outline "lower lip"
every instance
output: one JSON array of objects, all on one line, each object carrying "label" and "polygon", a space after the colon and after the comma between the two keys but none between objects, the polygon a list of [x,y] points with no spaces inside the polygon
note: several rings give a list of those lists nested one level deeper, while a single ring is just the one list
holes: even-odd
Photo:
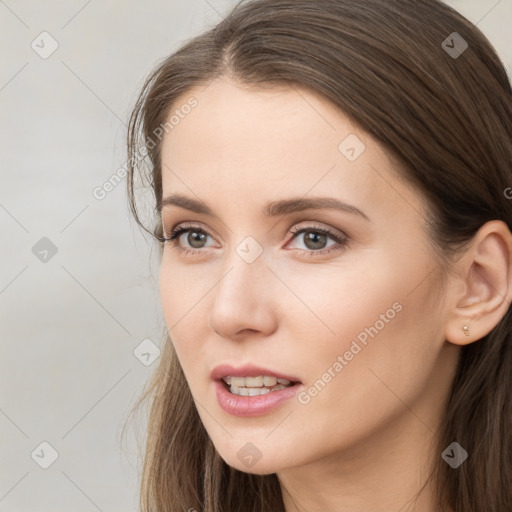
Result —
[{"label": "lower lip", "polygon": [[272,391],[265,394],[253,396],[243,396],[231,393],[225,386],[223,382],[215,381],[217,401],[224,411],[232,415],[237,416],[246,417],[262,415],[270,412],[277,408],[281,403],[294,397],[302,384],[297,383],[292,386],[276,391]]}]

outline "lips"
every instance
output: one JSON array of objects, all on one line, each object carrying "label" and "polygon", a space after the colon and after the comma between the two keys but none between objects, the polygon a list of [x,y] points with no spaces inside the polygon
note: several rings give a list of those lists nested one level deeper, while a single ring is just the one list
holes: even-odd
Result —
[{"label": "lips", "polygon": [[[288,403],[304,388],[304,384],[296,376],[267,368],[250,364],[235,366],[228,364],[220,364],[211,373],[212,387],[220,407],[227,414],[237,417],[251,417],[269,414]],[[286,379],[290,384],[258,387],[254,386],[236,386],[232,383],[236,378],[245,377],[258,377],[261,376],[272,377],[276,379]],[[223,377],[231,377],[230,386],[225,382]],[[253,380],[250,384],[257,384]],[[247,380],[243,380],[248,384]]]},{"label": "lips", "polygon": [[211,379],[217,381],[222,381],[222,378],[228,376],[245,377],[274,376],[277,378],[286,379],[294,383],[300,383],[301,381],[296,376],[290,375],[264,367],[248,364],[236,367],[229,364],[221,364],[213,369],[211,373]]}]

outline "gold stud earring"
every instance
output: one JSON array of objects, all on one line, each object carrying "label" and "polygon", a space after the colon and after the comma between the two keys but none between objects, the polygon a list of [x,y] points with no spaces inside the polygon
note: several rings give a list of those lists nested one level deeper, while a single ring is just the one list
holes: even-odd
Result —
[{"label": "gold stud earring", "polygon": [[464,325],[463,327],[464,333],[467,335],[465,336],[469,336],[470,335],[469,328],[467,325]]}]

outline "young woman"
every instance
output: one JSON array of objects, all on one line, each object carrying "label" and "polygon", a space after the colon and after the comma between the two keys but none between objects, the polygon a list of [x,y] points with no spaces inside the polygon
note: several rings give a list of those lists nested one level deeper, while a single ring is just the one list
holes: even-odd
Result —
[{"label": "young woman", "polygon": [[[130,205],[137,221],[161,242],[160,296],[168,334],[157,371],[140,402],[151,400],[141,491],[143,512],[392,512],[509,512],[512,508],[512,322],[510,304],[512,296],[512,91],[506,71],[488,40],[471,22],[438,0],[249,0],[240,3],[216,26],[184,44],[148,77],[133,111],[128,134]],[[134,182],[149,179],[154,196],[155,224],[148,230],[139,217]],[[149,174],[140,163],[149,156]]]}]

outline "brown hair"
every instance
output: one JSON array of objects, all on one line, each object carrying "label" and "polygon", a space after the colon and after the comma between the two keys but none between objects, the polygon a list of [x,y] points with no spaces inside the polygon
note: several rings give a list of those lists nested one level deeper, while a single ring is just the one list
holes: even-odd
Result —
[{"label": "brown hair", "polygon": [[[250,0],[240,2],[220,23],[187,42],[158,65],[145,81],[130,118],[128,134],[128,195],[130,208],[138,224],[161,242],[162,228],[159,215],[162,192],[160,151],[162,130],[177,99],[195,86],[207,84],[219,76],[228,75],[243,85],[300,85],[327,97],[358,126],[376,138],[397,164],[397,171],[427,198],[432,245],[445,262],[458,253],[484,223],[498,218],[511,227],[512,204],[504,192],[512,183],[512,90],[505,69],[494,49],[480,30],[452,8],[437,0]],[[455,512],[512,511],[512,410],[511,405],[512,365],[512,317],[510,308],[499,324],[486,337],[463,347],[443,425],[438,431],[438,463],[431,477],[438,492],[439,509],[449,506]],[[171,341],[167,336],[157,370],[136,406],[151,398],[140,502],[143,512],[175,512],[192,509],[202,512],[284,512],[278,475],[256,475],[239,471],[226,464],[216,451],[201,422]],[[155,226],[150,232],[139,219],[134,183],[138,176],[148,179],[154,195]],[[470,454],[467,460],[455,470],[447,465],[440,453],[455,440]],[[450,52],[456,31],[469,46],[459,57]],[[149,172],[144,173],[138,154],[145,146],[149,160]]]}]

